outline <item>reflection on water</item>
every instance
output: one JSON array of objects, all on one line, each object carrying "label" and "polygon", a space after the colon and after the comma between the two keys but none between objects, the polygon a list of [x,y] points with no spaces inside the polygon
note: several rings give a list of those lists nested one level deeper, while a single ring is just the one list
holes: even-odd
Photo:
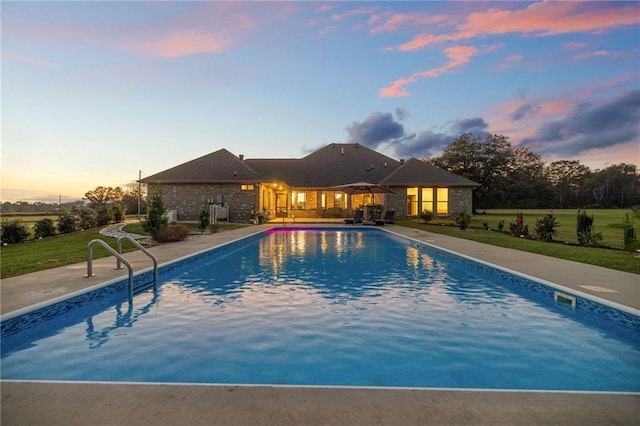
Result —
[{"label": "reflection on water", "polygon": [[[122,312],[122,302],[117,304],[114,308],[116,314],[114,322],[110,325],[97,329],[94,325],[94,315],[86,317],[86,339],[89,343],[89,348],[98,348],[108,342],[110,334],[115,330],[122,328],[130,328],[144,315],[148,313],[158,300],[158,293],[154,290],[150,301],[145,305],[134,310],[132,303],[126,302],[128,309]],[[142,295],[135,298],[138,305],[139,306]]]}]

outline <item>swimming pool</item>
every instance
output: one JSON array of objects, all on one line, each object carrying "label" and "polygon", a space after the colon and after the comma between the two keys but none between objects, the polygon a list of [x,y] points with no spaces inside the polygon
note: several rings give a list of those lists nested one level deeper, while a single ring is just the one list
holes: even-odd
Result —
[{"label": "swimming pool", "polygon": [[[70,309],[62,308],[51,318],[26,328],[23,324],[39,322],[31,317],[3,321],[2,379],[14,379],[357,386],[624,391],[640,391],[640,342],[637,319],[579,298],[576,309],[554,302],[553,289],[377,229],[286,229],[282,228],[174,264],[163,272],[157,292],[148,289],[137,294],[130,312],[125,288]],[[606,321],[592,312],[623,318],[619,321]]]}]

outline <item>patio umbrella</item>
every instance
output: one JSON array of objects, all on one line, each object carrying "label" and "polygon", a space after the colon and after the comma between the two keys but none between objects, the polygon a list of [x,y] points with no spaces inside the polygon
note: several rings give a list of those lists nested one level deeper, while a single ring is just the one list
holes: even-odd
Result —
[{"label": "patio umbrella", "polygon": [[[376,184],[365,182],[359,182],[355,183],[340,185],[331,187],[331,189],[347,193],[348,195],[365,194],[371,194],[373,201],[374,199],[374,194],[378,194],[393,193],[393,191]],[[371,215],[370,220],[376,220],[375,213],[372,209],[369,214]],[[373,206],[370,208],[373,209]]]},{"label": "patio umbrella", "polygon": [[330,189],[344,192],[349,195],[360,194],[365,194],[388,193],[392,193],[394,192],[381,186],[376,184],[365,182],[356,182],[358,183],[353,183],[335,186]]}]

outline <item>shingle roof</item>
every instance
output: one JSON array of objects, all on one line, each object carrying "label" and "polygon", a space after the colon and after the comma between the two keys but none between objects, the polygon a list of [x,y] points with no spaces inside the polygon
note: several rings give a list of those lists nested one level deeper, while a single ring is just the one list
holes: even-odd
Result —
[{"label": "shingle roof", "polygon": [[390,186],[419,186],[423,185],[427,182],[431,185],[445,187],[461,186],[462,187],[478,186],[480,185],[468,179],[414,158],[411,158],[383,179],[379,184]]},{"label": "shingle roof", "polygon": [[445,186],[479,186],[467,179],[413,158],[403,163],[356,143],[332,143],[300,159],[241,159],[225,149],[221,149],[212,153],[166,170],[143,179],[143,183],[203,183],[266,182],[281,181],[292,187],[301,188],[325,188],[359,181],[391,186],[422,186],[426,185]]},{"label": "shingle roof", "polygon": [[272,181],[264,176],[258,173],[249,167],[238,157],[225,149],[221,149],[212,153],[187,162],[166,170],[145,178],[141,182],[148,183],[208,183],[257,182]]}]

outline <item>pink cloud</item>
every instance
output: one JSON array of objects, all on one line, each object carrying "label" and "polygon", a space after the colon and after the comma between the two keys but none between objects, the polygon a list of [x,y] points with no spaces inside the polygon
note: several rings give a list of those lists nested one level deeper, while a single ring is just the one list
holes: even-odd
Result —
[{"label": "pink cloud", "polygon": [[48,67],[57,66],[56,63],[40,59],[24,54],[18,52],[8,51],[5,49],[3,53],[4,58],[8,60],[24,63],[41,67]]},{"label": "pink cloud", "polygon": [[221,53],[228,49],[232,43],[231,41],[199,30],[187,30],[183,31],[178,31],[160,35],[151,40],[130,44],[124,49],[146,56],[164,58],[171,58],[194,54],[209,53]]},{"label": "pink cloud", "polygon": [[410,25],[419,26],[424,25],[437,24],[443,22],[447,19],[445,15],[431,15],[424,13],[399,13],[391,15],[387,20],[386,18],[381,16],[375,16],[375,19],[371,19],[369,23],[374,24],[384,20],[384,22],[374,27],[369,31],[371,34],[375,34],[385,32],[395,31],[405,26]]},{"label": "pink cloud", "polygon": [[572,59],[576,60],[580,60],[589,59],[595,57],[614,56],[618,54],[615,52],[608,51],[604,50],[599,50],[601,51],[594,51],[586,52],[572,56]]},{"label": "pink cloud", "polygon": [[455,32],[439,34],[419,34],[409,41],[390,48],[391,50],[408,51],[415,50],[430,45],[451,41],[457,41],[490,34],[497,34],[516,33],[545,36],[581,32],[595,32],[627,26],[638,25],[640,21],[637,5],[632,3],[628,6],[611,8],[596,3],[592,4],[577,2],[542,2],[532,4],[523,9],[513,11],[502,9],[491,9],[485,12],[476,12],[468,15],[465,22],[457,27]]},{"label": "pink cloud", "polygon": [[459,67],[470,61],[471,57],[477,54],[478,50],[474,47],[470,46],[455,46],[444,49],[444,53],[450,60],[443,66],[412,74],[407,77],[402,77],[396,80],[388,87],[379,89],[379,95],[382,97],[400,97],[410,95],[410,93],[404,89],[405,86],[423,78],[433,78],[453,71]]},{"label": "pink cloud", "polygon": [[521,54],[517,54],[509,57],[496,66],[497,69],[501,70],[505,70],[509,68],[522,61],[523,59],[523,55]]}]

